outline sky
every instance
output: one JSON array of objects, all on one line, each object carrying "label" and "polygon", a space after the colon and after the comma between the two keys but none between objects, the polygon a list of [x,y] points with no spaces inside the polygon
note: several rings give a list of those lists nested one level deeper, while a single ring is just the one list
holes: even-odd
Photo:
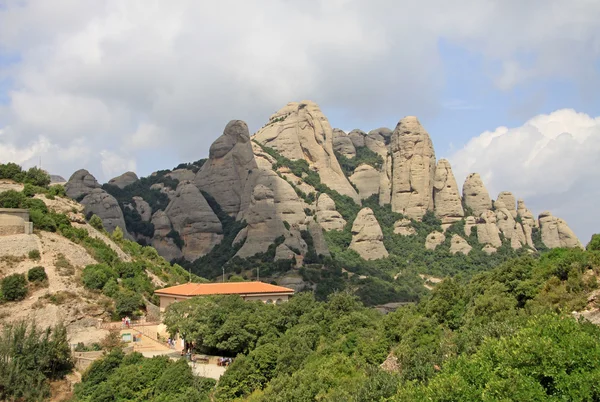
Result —
[{"label": "sky", "polygon": [[600,215],[596,206],[600,193],[600,4],[598,0],[423,0],[418,2],[398,0],[210,1],[182,0],[0,0],[0,162],[13,161],[28,167],[41,163],[44,169],[67,178],[77,169],[86,167],[101,183],[130,169],[141,175],[207,157],[209,147],[232,118],[246,120],[252,133],[261,127],[271,114],[289,102],[309,99],[318,103],[334,128],[370,130],[382,126],[393,128],[403,116],[416,115],[432,137],[437,157],[450,160],[460,188],[467,173],[480,172],[493,199],[505,189],[522,198],[535,214],[547,210],[566,220],[584,244],[600,229]]}]

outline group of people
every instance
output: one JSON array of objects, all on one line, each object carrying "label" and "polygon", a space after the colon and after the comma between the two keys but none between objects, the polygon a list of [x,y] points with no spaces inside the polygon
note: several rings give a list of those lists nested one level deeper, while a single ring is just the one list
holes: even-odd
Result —
[{"label": "group of people", "polygon": [[232,358],[224,357],[219,357],[217,365],[220,366],[228,366],[232,363],[233,359]]},{"label": "group of people", "polygon": [[169,337],[167,340],[167,345],[168,345],[170,349],[174,349],[175,347],[175,340]]},{"label": "group of people", "polygon": [[127,316],[126,316],[122,318],[122,327],[125,328],[130,328],[131,324],[131,319]]}]

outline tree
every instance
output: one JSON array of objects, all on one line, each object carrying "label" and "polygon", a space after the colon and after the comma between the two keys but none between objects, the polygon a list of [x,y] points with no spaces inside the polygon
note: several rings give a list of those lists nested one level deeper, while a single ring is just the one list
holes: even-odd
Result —
[{"label": "tree", "polygon": [[113,240],[117,242],[118,243],[122,241],[123,239],[123,232],[121,228],[117,226],[114,230],[111,236]]},{"label": "tree", "polygon": [[108,265],[104,264],[93,264],[85,267],[82,273],[82,280],[86,288],[97,290],[101,290],[111,278],[115,278],[117,276],[112,269]]},{"label": "tree", "polygon": [[49,174],[45,171],[41,169],[36,167],[32,167],[27,171],[24,179],[25,183],[28,183],[36,186],[45,187],[49,185],[51,180]]},{"label": "tree", "polygon": [[89,220],[89,224],[96,229],[101,231],[104,230],[103,224],[101,218],[96,215],[97,214],[93,214]]},{"label": "tree", "polygon": [[586,248],[589,251],[600,251],[600,234],[594,234],[591,239]]},{"label": "tree", "polygon": [[37,266],[30,269],[29,270],[27,276],[29,282],[41,282],[48,279],[48,277],[43,266]]},{"label": "tree", "polygon": [[114,297],[115,301],[115,308],[117,313],[120,317],[137,315],[139,309],[144,306],[143,298],[137,293],[127,289],[118,292]]},{"label": "tree", "polygon": [[1,285],[2,293],[4,299],[10,301],[16,301],[24,299],[27,294],[27,280],[23,274],[12,274],[2,279]]}]

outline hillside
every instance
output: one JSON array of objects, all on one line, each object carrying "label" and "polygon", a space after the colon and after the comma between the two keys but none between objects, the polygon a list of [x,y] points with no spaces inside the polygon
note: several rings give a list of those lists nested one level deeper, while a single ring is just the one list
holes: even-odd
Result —
[{"label": "hillside", "polygon": [[130,171],[102,185],[86,169],[75,172],[65,186],[67,195],[83,204],[87,217],[95,214],[102,218],[106,231],[111,232],[117,227],[141,244],[151,245],[167,260],[177,262],[197,274],[212,279],[222,274],[254,277],[260,272],[262,278],[300,289],[313,288],[323,297],[335,290],[351,288],[368,304],[415,300],[425,290],[418,274],[442,276],[472,273],[488,269],[506,259],[526,253],[537,253],[557,247],[581,247],[581,243],[565,222],[546,211],[535,217],[523,201],[508,191],[502,192],[493,200],[477,172],[469,175],[460,190],[447,160],[437,160],[431,139],[416,117],[403,117],[394,129],[378,128],[367,133],[357,129],[347,133],[332,127],[315,102],[290,102],[275,114],[252,137],[245,122],[237,120],[228,123],[222,135],[211,145],[208,158],[140,178]]},{"label": "hillside", "polygon": [[[0,183],[0,208],[28,208],[34,229],[33,234],[12,234],[0,236],[0,281],[1,285],[0,324],[33,319],[40,328],[50,327],[63,322],[67,329],[71,343],[83,342],[87,344],[98,341],[106,335],[107,331],[99,328],[103,321],[119,319],[125,315],[156,315],[154,289],[177,283],[187,282],[190,275],[182,267],[170,265],[150,247],[144,247],[123,238],[122,233],[115,231],[111,236],[100,227],[100,231],[85,221],[84,206],[64,196],[64,189],[59,186],[36,186],[3,179]],[[201,280],[194,275],[193,280]],[[38,273],[32,275],[32,269]]]}]

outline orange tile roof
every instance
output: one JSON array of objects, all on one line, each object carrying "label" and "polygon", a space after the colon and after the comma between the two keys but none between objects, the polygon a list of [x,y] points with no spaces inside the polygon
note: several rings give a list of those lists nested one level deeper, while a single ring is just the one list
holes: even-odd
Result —
[{"label": "orange tile roof", "polygon": [[187,297],[202,295],[250,294],[273,293],[294,293],[293,289],[261,282],[230,282],[228,283],[206,283],[202,284],[196,283],[188,283],[161,289],[154,292],[160,295],[168,295],[189,296]]}]

